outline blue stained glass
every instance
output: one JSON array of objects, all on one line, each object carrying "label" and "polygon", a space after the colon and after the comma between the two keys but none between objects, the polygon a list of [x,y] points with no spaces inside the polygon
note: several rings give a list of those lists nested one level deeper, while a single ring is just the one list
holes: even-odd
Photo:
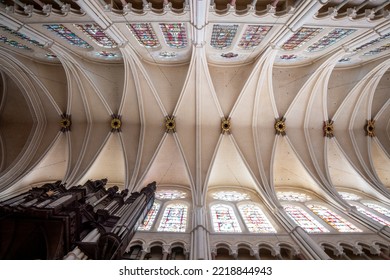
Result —
[{"label": "blue stained glass", "polygon": [[211,46],[217,49],[224,49],[230,47],[235,36],[237,31],[238,25],[226,25],[214,24],[212,33],[211,38]]},{"label": "blue stained glass", "polygon": [[166,24],[164,23],[160,23],[159,25],[166,41],[167,45],[173,48],[185,48],[187,45],[187,37],[185,25],[184,23],[170,23]]},{"label": "blue stained glass", "polygon": [[0,35],[0,42],[4,43],[15,48],[31,51],[33,50],[27,46],[20,43],[14,40],[10,39],[7,38],[7,37]]},{"label": "blue stained glass", "polygon": [[13,35],[34,45],[43,48],[44,46],[44,45],[35,40],[34,40],[27,36],[19,32],[15,31],[11,29],[6,26],[0,24],[0,29],[1,29],[8,32]]},{"label": "blue stained glass", "polygon": [[334,44],[349,35],[356,31],[355,29],[346,29],[336,28],[328,34],[307,48],[307,51],[312,52],[319,51],[324,49]]},{"label": "blue stained glass", "polygon": [[83,40],[62,24],[52,24],[48,25],[46,24],[42,26],[46,27],[49,30],[55,33],[61,38],[67,41],[72,45],[83,48],[91,48],[91,47],[88,43]]}]

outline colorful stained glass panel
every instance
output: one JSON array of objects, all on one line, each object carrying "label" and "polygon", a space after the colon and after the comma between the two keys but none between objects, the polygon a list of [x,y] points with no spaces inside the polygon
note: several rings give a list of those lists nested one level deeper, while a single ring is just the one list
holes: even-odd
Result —
[{"label": "colorful stained glass panel", "polygon": [[287,50],[294,50],[299,48],[318,34],[322,29],[323,28],[314,28],[302,27],[283,44],[282,49]]},{"label": "colorful stained glass panel", "polygon": [[293,201],[304,202],[312,199],[311,198],[309,195],[303,193],[291,192],[277,192],[276,194],[278,199],[280,200],[287,201]]},{"label": "colorful stained glass panel", "polygon": [[216,192],[212,194],[212,197],[217,200],[232,201],[239,201],[251,199],[249,195],[245,193],[241,193],[236,191],[219,191],[221,192]]},{"label": "colorful stained glass panel", "polygon": [[164,36],[167,45],[173,48],[185,48],[187,45],[187,39],[186,28],[184,23],[160,23],[159,25]]},{"label": "colorful stained glass panel", "polygon": [[300,207],[292,205],[285,205],[283,207],[286,212],[296,224],[303,228],[306,232],[311,233],[320,233],[329,232],[329,230],[327,229],[316,220]]},{"label": "colorful stained glass panel", "polygon": [[226,25],[214,24],[213,29],[211,37],[211,41],[210,43],[213,48],[220,49],[224,49],[230,47],[235,36],[237,31],[238,25]]},{"label": "colorful stained glass panel", "polygon": [[12,47],[24,50],[32,51],[32,49],[27,46],[16,41],[11,39],[8,39],[7,37],[0,35],[0,42],[3,43],[4,43]]},{"label": "colorful stained glass panel", "polygon": [[356,205],[357,210],[361,213],[365,215],[375,221],[383,225],[389,226],[390,228],[390,222],[385,220],[374,214],[368,211],[367,211],[361,207],[357,206]]},{"label": "colorful stained glass panel", "polygon": [[42,26],[46,27],[49,30],[55,33],[61,38],[65,40],[72,45],[83,48],[91,48],[91,46],[86,42],[75,34],[69,29],[63,25],[61,24],[54,24],[46,25],[46,24]]},{"label": "colorful stained glass panel", "polygon": [[149,231],[151,228],[155,220],[157,215],[160,208],[160,204],[156,203],[154,203],[152,207],[149,211],[143,222],[138,228],[137,230],[144,231]]},{"label": "colorful stained glass panel", "polygon": [[263,212],[258,206],[251,204],[244,204],[246,205],[241,205],[238,207],[242,217],[248,229],[251,233],[276,233],[276,231],[268,219]]},{"label": "colorful stained glass panel", "polygon": [[139,43],[144,46],[150,48],[154,48],[160,46],[160,44],[156,35],[150,23],[135,23],[133,24],[127,24],[128,27]]},{"label": "colorful stained glass panel", "polygon": [[13,35],[34,45],[43,48],[44,46],[44,45],[35,40],[34,40],[27,36],[19,32],[15,31],[11,29],[6,26],[0,24],[0,29],[1,29],[8,32]]},{"label": "colorful stained glass panel", "polygon": [[157,191],[155,194],[155,198],[161,200],[165,200],[182,199],[187,197],[185,196],[187,196],[185,192],[176,190],[160,190],[162,191]]},{"label": "colorful stained glass panel", "polygon": [[314,213],[322,219],[331,226],[340,232],[361,232],[361,230],[337,214],[325,207],[320,205],[308,205],[308,208]]},{"label": "colorful stained glass panel", "polygon": [[228,205],[220,204],[216,204],[211,207],[211,212],[213,224],[214,231],[217,232],[241,232],[241,229],[238,222],[236,215],[235,215],[232,207]]},{"label": "colorful stained glass panel", "polygon": [[113,48],[117,47],[117,45],[113,39],[106,35],[99,25],[95,24],[82,24],[84,25],[78,24],[73,24],[86,35],[90,38],[99,46],[106,48]]},{"label": "colorful stained glass panel", "polygon": [[346,29],[336,28],[318,41],[307,48],[307,51],[312,52],[319,51],[324,49],[334,44],[349,35],[356,31],[355,29]]},{"label": "colorful stained glass panel", "polygon": [[238,45],[240,47],[244,49],[250,49],[255,47],[259,45],[262,40],[268,33],[271,28],[271,26],[252,25],[248,25]]},{"label": "colorful stained glass panel", "polygon": [[290,60],[295,60],[299,57],[297,55],[291,54],[290,55],[284,54],[286,55],[282,55],[281,54],[280,59],[289,61]]},{"label": "colorful stained glass panel", "polygon": [[377,204],[366,202],[362,202],[364,205],[384,215],[388,217],[390,217],[390,210],[384,207]]},{"label": "colorful stained glass panel", "polygon": [[167,206],[165,210],[159,226],[157,231],[170,232],[185,232],[186,228],[187,220],[187,211],[188,207],[186,205],[182,204],[171,204]]}]

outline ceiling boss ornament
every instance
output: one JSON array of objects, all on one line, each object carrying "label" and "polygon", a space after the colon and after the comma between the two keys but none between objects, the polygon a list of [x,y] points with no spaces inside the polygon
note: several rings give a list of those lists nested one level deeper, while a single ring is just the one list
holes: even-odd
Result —
[{"label": "ceiling boss ornament", "polygon": [[285,121],[286,121],[285,117],[281,117],[281,118],[275,120],[275,124],[274,125],[275,131],[277,135],[282,135],[282,136],[286,135],[286,125]]},{"label": "ceiling boss ornament", "polygon": [[121,124],[122,126],[121,120],[121,116],[116,114],[111,115],[112,119],[111,120],[111,132],[121,132]]},{"label": "ceiling boss ornament", "polygon": [[221,133],[224,134],[226,133],[229,134],[231,133],[231,123],[230,118],[223,118],[221,121],[221,129],[222,129]]},{"label": "ceiling boss ornament", "polygon": [[375,136],[375,120],[367,120],[367,122],[365,126],[364,127],[365,133],[366,131],[366,136],[373,137]]},{"label": "ceiling boss ornament", "polygon": [[326,137],[330,138],[334,137],[334,126],[333,128],[334,121],[332,120],[327,120],[329,121],[324,121],[323,129],[324,133],[324,137]]},{"label": "ceiling boss ornament", "polygon": [[175,117],[173,116],[166,116],[165,119],[165,123],[166,133],[170,133],[169,132],[175,133],[176,132],[176,128]]},{"label": "ceiling boss ornament", "polygon": [[63,132],[70,131],[71,127],[71,120],[70,115],[69,115],[65,113],[61,115],[61,119],[62,118],[60,122],[61,130],[60,128],[61,132]]}]

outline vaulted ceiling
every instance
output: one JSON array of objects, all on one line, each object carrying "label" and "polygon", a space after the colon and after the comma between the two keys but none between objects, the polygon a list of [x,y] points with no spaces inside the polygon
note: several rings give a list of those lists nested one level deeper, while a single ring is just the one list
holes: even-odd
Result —
[{"label": "vaulted ceiling", "polygon": [[[160,186],[184,186],[192,190],[194,204],[202,203],[208,188],[216,186],[239,186],[255,190],[261,195],[273,197],[275,187],[292,186],[313,191],[326,198],[337,197],[336,187],[344,187],[359,190],[383,200],[389,198],[390,180],[390,49],[389,1],[218,1],[111,1],[22,1],[0,1],[0,22],[1,26],[0,59],[1,82],[0,95],[0,197],[23,191],[47,181],[61,180],[70,186],[84,183],[88,179],[108,178],[110,184],[136,191],[153,180]],[[98,24],[111,41],[110,46],[99,44],[74,24]],[[90,46],[78,42],[72,44],[49,28],[60,24],[70,30],[72,39],[79,38]],[[368,137],[366,129],[368,120],[375,120],[374,137]],[[153,32],[137,37],[135,28],[152,28]],[[178,24],[168,32],[174,38],[169,42],[163,29],[172,23]],[[70,117],[70,129],[59,124],[64,117]],[[326,120],[333,126],[327,135],[323,128]],[[276,130],[276,120],[284,120],[285,127]],[[120,128],[111,125],[114,118],[119,118]],[[169,127],[169,118],[174,121],[175,127]],[[228,126],[223,129],[224,119]]]}]

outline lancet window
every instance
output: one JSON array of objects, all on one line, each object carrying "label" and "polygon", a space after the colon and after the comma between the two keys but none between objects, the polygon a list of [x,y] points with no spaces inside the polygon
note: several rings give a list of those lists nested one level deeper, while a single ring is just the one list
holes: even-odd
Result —
[{"label": "lancet window", "polygon": [[271,28],[271,26],[252,25],[248,25],[238,45],[240,47],[244,49],[250,49],[259,45],[263,39],[268,33]]},{"label": "lancet window", "polygon": [[187,215],[188,209],[187,205],[180,203],[174,203],[167,205],[164,212],[157,231],[172,232],[185,232],[187,224]]},{"label": "lancet window", "polygon": [[316,36],[322,29],[323,28],[314,28],[302,27],[283,44],[282,49],[287,50],[294,50],[299,48],[307,42]]},{"label": "lancet window", "polygon": [[160,46],[160,44],[151,24],[149,23],[134,23],[132,24],[127,24],[128,27],[134,36],[140,44],[148,48],[155,48]]},{"label": "lancet window", "polygon": [[216,204],[212,206],[211,207],[211,212],[213,224],[214,231],[217,232],[242,232],[241,228],[239,224],[236,216],[232,207],[228,205],[224,204]]},{"label": "lancet window", "polygon": [[266,216],[261,209],[257,205],[251,204],[242,204],[238,206],[241,215],[247,228],[248,228],[249,232],[254,233],[276,233],[276,231]]},{"label": "lancet window", "polygon": [[350,204],[356,207],[358,211],[371,219],[381,224],[390,226],[390,211],[389,209],[374,202],[370,201],[364,200],[364,198],[353,193],[345,192],[339,192],[340,196]]},{"label": "lancet window", "polygon": [[211,37],[211,41],[210,43],[213,48],[220,49],[224,49],[230,47],[235,36],[238,28],[238,25],[226,25],[214,24],[213,29]]},{"label": "lancet window", "polygon": [[164,36],[167,45],[173,48],[185,48],[187,45],[187,37],[185,25],[184,23],[160,23],[159,25]]},{"label": "lancet window", "polygon": [[48,25],[46,24],[42,26],[46,27],[49,30],[55,33],[61,38],[65,40],[72,45],[83,48],[91,48],[91,45],[90,45],[71,31],[71,30],[61,24],[50,24]]},{"label": "lancet window", "polygon": [[307,207],[314,213],[322,219],[328,224],[340,232],[361,232],[361,230],[357,228],[357,227],[326,207],[319,205],[312,204]]},{"label": "lancet window", "polygon": [[283,207],[286,212],[296,224],[302,227],[303,229],[309,233],[320,233],[329,232],[329,230],[327,229],[320,223],[308,213],[300,207],[299,206],[291,205],[284,205]]},{"label": "lancet window", "polygon": [[154,202],[152,207],[149,211],[143,222],[138,228],[138,230],[143,231],[149,231],[151,228],[156,218],[160,208],[160,203],[158,203]]},{"label": "lancet window", "polygon": [[107,36],[98,24],[74,24],[74,25],[90,38],[99,46],[106,48],[115,48],[117,45],[114,40]]}]

